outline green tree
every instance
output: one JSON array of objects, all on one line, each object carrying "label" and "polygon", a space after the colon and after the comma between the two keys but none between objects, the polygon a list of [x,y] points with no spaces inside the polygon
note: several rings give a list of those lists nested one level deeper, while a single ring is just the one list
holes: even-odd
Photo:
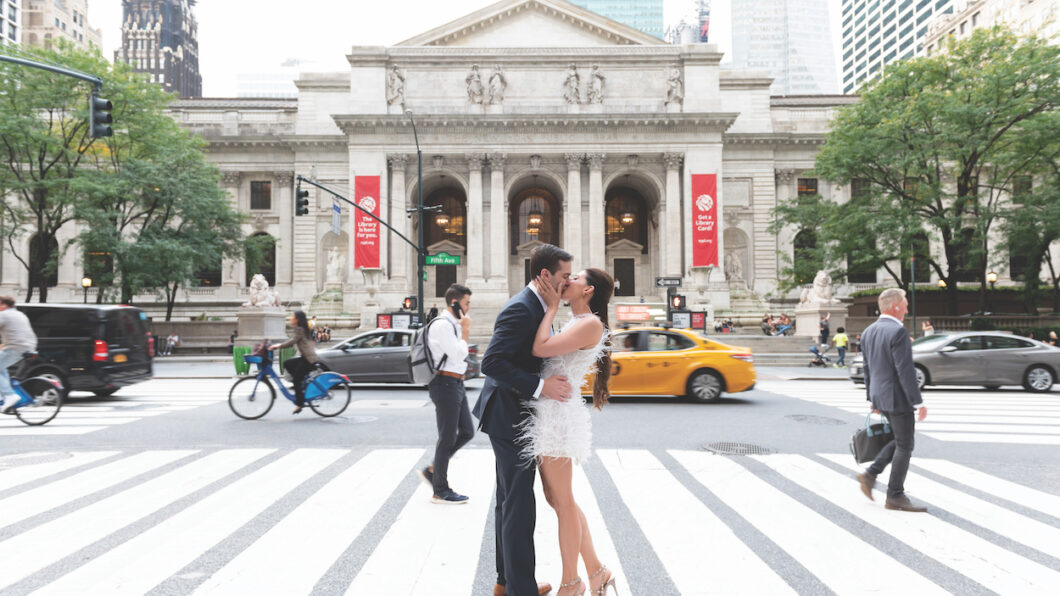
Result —
[{"label": "green tree", "polygon": [[987,238],[1008,208],[1007,197],[1015,177],[1035,172],[1033,161],[1012,155],[1019,138],[1060,104],[1060,50],[1035,37],[1018,38],[1006,29],[977,30],[970,38],[951,43],[946,53],[889,64],[883,76],[866,86],[859,102],[841,110],[816,161],[816,174],[826,179],[855,186],[857,195],[845,204],[823,199],[798,201],[776,208],[777,228],[791,223],[816,221],[817,243],[823,259],[841,276],[852,262],[861,267],[884,267],[899,284],[906,286],[901,269],[887,264],[897,259],[906,266],[919,237],[926,233],[936,243],[943,258],[926,257],[928,266],[947,283],[950,312],[956,312],[958,281],[979,281],[982,306],[986,298]]}]

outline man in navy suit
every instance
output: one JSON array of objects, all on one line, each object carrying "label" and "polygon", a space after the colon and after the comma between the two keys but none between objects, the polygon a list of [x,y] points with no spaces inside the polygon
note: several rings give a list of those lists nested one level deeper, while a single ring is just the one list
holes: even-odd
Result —
[{"label": "man in navy suit", "polygon": [[[494,596],[529,596],[546,594],[552,590],[548,583],[536,583],[533,535],[536,521],[536,507],[533,487],[536,475],[536,462],[520,456],[516,426],[528,417],[527,402],[537,398],[568,400],[571,386],[566,378],[559,376],[540,379],[542,360],[532,355],[534,337],[545,313],[545,305],[533,280],[525,289],[510,299],[496,319],[492,338],[482,361],[482,371],[485,381],[474,409],[482,430],[489,435],[496,461],[496,491],[495,524],[497,583],[494,589]],[[546,244],[538,247],[531,254],[530,267],[532,275],[551,285],[562,293],[569,281],[573,256],[556,246]]]},{"label": "man in navy suit", "polygon": [[858,477],[862,492],[871,500],[876,478],[887,465],[891,465],[885,508],[899,511],[926,512],[926,507],[913,504],[904,493],[904,483],[914,446],[914,410],[918,410],[916,420],[923,421],[927,415],[927,409],[923,403],[913,361],[910,337],[902,322],[909,306],[903,289],[886,289],[877,297],[881,316],[863,332],[861,343],[864,360],[864,375],[867,397],[875,411],[882,412],[888,419],[895,438],[883,448],[871,466]]}]

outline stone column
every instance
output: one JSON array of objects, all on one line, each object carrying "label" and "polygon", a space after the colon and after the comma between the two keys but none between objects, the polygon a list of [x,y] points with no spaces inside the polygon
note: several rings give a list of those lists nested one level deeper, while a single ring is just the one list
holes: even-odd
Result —
[{"label": "stone column", "polygon": [[276,285],[290,286],[293,281],[293,256],[294,234],[293,172],[280,172],[275,175],[275,180],[277,187],[277,201],[280,233],[276,245]]},{"label": "stone column", "polygon": [[589,209],[587,226],[589,230],[589,254],[586,262],[603,269],[608,269],[605,259],[605,243],[606,239],[605,208],[602,181],[602,165],[606,154],[600,153],[591,153],[587,155],[590,170],[589,179]]},{"label": "stone column", "polygon": [[[410,220],[407,215],[406,188],[405,180],[408,156],[403,154],[388,155],[389,164],[391,169],[390,204],[390,210],[389,223],[397,230],[411,240]],[[398,283],[407,289],[411,253],[409,245],[398,237],[390,245],[391,267],[391,280]]]},{"label": "stone column", "polygon": [[[244,260],[240,258],[225,258],[222,264],[222,286],[241,287],[246,286]],[[230,195],[230,200],[234,206],[236,211],[242,212],[239,200],[239,194],[241,183],[241,172],[228,171],[223,173],[223,187]]]},{"label": "stone column", "polygon": [[504,194],[504,165],[507,154],[501,153],[493,153],[488,156],[490,168],[491,228],[491,239],[494,244],[490,254],[490,280],[492,285],[495,279],[497,284],[506,289],[508,274],[509,248],[506,198]]},{"label": "stone column", "polygon": [[[776,184],[775,200],[771,208],[788,202],[794,194],[792,186],[795,176],[795,169],[778,169],[774,171]],[[756,255],[762,254],[765,261],[760,268],[756,261],[755,271],[756,277],[762,277],[758,271],[766,272],[772,270],[775,278],[781,269],[780,255],[779,251],[780,246],[777,240],[779,234],[771,234],[765,237],[771,238],[774,244],[771,251],[755,251]]]},{"label": "stone column", "polygon": [[569,252],[577,256],[582,253],[582,239],[583,235],[581,217],[582,212],[581,171],[584,154],[576,153],[567,153],[565,157],[568,170],[568,178],[566,202],[566,210],[564,218],[564,248]]},{"label": "stone column", "polygon": [[468,280],[469,285],[482,285],[485,281],[484,275],[486,256],[484,246],[482,168],[483,154],[469,154],[467,158],[469,173],[469,186],[467,212],[467,248],[466,261]]},{"label": "stone column", "polygon": [[665,197],[662,240],[660,244],[661,261],[663,265],[663,272],[665,276],[682,276],[681,258],[682,234],[680,180],[680,171],[684,155],[680,153],[665,153],[664,158],[666,168]]},{"label": "stone column", "polygon": [[69,240],[75,240],[79,232],[79,225],[75,222],[66,222],[58,231],[56,235],[59,253],[57,273],[57,287],[69,289],[73,294],[81,291],[80,281],[82,277],[78,264],[81,260],[82,249],[80,243],[75,243],[67,246]]}]

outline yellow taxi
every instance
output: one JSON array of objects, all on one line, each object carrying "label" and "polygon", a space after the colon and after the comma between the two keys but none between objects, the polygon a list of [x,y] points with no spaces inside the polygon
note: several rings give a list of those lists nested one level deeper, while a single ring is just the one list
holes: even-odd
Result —
[{"label": "yellow taxi", "polygon": [[[613,331],[612,341],[612,373],[609,386],[612,396],[684,396],[702,402],[718,400],[723,392],[735,393],[753,389],[756,379],[752,351],[748,348],[730,346],[707,338],[694,331],[661,327],[631,327]],[[593,374],[583,388],[583,393],[591,395]]]}]

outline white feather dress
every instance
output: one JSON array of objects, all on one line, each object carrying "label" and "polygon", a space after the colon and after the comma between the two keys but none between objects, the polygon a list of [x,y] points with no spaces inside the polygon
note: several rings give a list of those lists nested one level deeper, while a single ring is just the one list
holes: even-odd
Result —
[{"label": "white feather dress", "polygon": [[[571,385],[571,398],[566,402],[540,397],[530,402],[531,416],[520,424],[518,441],[522,448],[522,455],[527,458],[550,457],[566,457],[577,463],[588,458],[591,451],[591,425],[589,407],[581,397],[581,385],[586,376],[595,369],[598,360],[605,350],[609,332],[605,329],[600,339],[594,347],[546,359],[542,369],[541,379],[556,375],[566,376]],[[580,318],[596,315],[584,314],[572,317],[559,332],[564,331]]]}]

